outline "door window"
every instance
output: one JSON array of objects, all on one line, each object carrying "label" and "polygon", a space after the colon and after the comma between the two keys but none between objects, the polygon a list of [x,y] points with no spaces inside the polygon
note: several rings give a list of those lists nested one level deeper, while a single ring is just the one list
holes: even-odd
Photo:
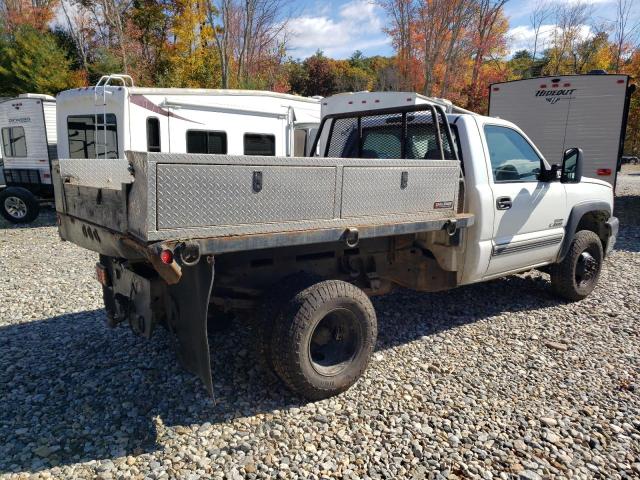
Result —
[{"label": "door window", "polygon": [[4,156],[7,157],[27,157],[27,149],[25,132],[23,127],[6,127],[2,129],[2,137]]},{"label": "door window", "polygon": [[306,155],[307,145],[307,130],[302,128],[294,130],[294,157],[303,157]]},{"label": "door window", "polygon": [[526,182],[537,181],[541,168],[541,159],[525,138],[518,132],[510,128],[492,125],[488,125],[484,128],[492,169],[494,181],[498,183],[509,182]]},{"label": "door window", "polygon": [[67,117],[67,124],[69,147],[69,154],[70,158],[81,158],[85,159],[94,158],[118,158],[117,120],[115,114],[106,114],[106,120],[103,114],[97,115],[80,115]]},{"label": "door window", "polygon": [[227,137],[225,132],[217,131],[209,131],[191,130],[187,132],[187,153],[221,154],[227,154]]}]

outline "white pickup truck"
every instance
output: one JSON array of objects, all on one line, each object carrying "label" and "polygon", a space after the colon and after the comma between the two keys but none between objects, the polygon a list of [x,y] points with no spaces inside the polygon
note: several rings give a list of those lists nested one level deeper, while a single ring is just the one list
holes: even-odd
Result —
[{"label": "white pickup truck", "polygon": [[603,181],[581,177],[581,150],[572,148],[560,159],[546,159],[516,125],[503,120],[443,108],[442,103],[411,93],[358,93],[323,99],[323,121],[309,158],[174,154],[127,152],[127,159],[64,159],[54,162],[54,180],[60,237],[101,254],[95,271],[102,286],[109,325],[125,321],[139,334],[150,337],[156,325],[163,325],[176,334],[178,355],[183,365],[201,378],[213,394],[206,321],[237,312],[254,327],[262,356],[290,389],[311,399],[329,397],[349,388],[365,370],[376,343],[377,318],[369,296],[383,294],[399,286],[431,293],[548,265],[552,289],[567,300],[581,300],[595,288],[605,256],[615,242],[618,224],[613,212],[613,188]]}]

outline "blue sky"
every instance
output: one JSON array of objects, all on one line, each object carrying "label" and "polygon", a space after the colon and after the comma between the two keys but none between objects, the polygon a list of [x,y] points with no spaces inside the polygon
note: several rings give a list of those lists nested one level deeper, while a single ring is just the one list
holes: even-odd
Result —
[{"label": "blue sky", "polygon": [[[290,24],[289,53],[293,58],[304,58],[314,53],[319,48],[327,55],[336,58],[347,58],[356,50],[360,50],[367,56],[378,55],[391,55],[393,51],[388,37],[382,30],[387,24],[384,11],[371,0],[298,0],[293,3],[293,17]],[[533,35],[529,22],[529,15],[537,0],[510,0],[505,7],[506,14],[510,22],[510,51],[514,51],[523,48],[531,48]],[[591,0],[593,11],[593,22],[598,23],[613,20],[616,0]],[[640,20],[640,1],[634,6],[636,21]],[[542,30],[549,31],[553,26],[551,20]],[[585,25],[584,30],[585,34],[589,33],[590,25]]]}]

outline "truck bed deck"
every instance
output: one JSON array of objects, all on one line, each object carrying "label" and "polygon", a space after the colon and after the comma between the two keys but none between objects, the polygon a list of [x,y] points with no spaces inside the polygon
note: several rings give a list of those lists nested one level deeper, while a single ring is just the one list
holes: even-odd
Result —
[{"label": "truck bed deck", "polygon": [[59,213],[75,220],[64,229],[69,240],[96,251],[103,250],[99,242],[82,232],[82,223],[90,224],[93,228],[130,237],[141,244],[171,242],[200,238],[204,253],[220,253],[240,250],[336,241],[342,240],[348,231],[362,238],[413,233],[440,229],[450,223],[462,228],[473,223],[472,215],[457,213],[460,177],[459,162],[455,160],[408,160],[234,156],[127,152],[127,159],[62,159],[54,163],[54,182],[56,186],[56,207]]}]

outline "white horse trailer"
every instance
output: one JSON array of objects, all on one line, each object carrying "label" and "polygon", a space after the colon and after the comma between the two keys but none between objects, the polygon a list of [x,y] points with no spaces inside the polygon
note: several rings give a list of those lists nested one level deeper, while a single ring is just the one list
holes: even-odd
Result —
[{"label": "white horse trailer", "polygon": [[320,120],[320,101],[316,99],[265,91],[153,88],[135,87],[129,76],[111,75],[102,78],[95,87],[79,88],[61,92],[57,97],[58,139],[58,153],[60,158],[123,158],[126,150],[156,152],[246,155],[303,156],[307,153]]},{"label": "white horse trailer", "polygon": [[51,181],[51,161],[57,158],[56,145],[56,102],[52,96],[37,94],[24,94],[0,103],[0,131],[2,139],[2,151],[4,182],[6,186],[0,192],[0,213],[8,220],[14,223],[28,223],[37,217],[41,200],[53,200],[53,189]]},{"label": "white horse trailer", "polygon": [[492,84],[490,88],[489,115],[511,121],[524,130],[551,163],[560,163],[566,149],[577,146],[583,150],[583,176],[601,179],[615,185],[616,178],[623,150],[630,97],[636,86],[629,83],[629,77],[625,75],[590,74],[586,75],[565,75],[533,78]]}]

